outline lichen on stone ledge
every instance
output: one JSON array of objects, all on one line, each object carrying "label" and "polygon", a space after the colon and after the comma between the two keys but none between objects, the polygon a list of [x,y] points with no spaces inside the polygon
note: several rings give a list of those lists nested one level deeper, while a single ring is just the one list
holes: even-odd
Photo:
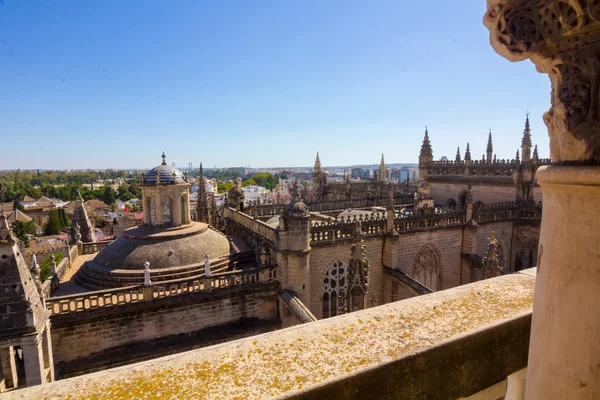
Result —
[{"label": "lichen on stone ledge", "polygon": [[471,284],[366,310],[202,349],[171,356],[8,393],[8,399],[200,399],[262,399],[288,395],[374,367],[439,345],[476,331],[531,312],[535,280],[531,275],[514,274]]}]

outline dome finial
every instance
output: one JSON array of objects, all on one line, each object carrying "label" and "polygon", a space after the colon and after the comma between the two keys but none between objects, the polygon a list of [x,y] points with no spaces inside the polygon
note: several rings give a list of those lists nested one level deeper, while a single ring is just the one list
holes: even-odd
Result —
[{"label": "dome finial", "polygon": [[167,165],[166,162],[166,156],[163,150],[162,155],[162,164],[160,165]]}]

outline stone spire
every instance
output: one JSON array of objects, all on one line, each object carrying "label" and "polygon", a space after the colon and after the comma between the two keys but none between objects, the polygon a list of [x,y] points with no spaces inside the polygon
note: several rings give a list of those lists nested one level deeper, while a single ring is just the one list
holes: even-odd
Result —
[{"label": "stone spire", "polygon": [[495,232],[492,231],[489,239],[486,254],[486,256],[483,260],[482,270],[484,279],[496,277],[502,274],[502,267],[499,260],[498,255],[498,243]]},{"label": "stone spire", "polygon": [[321,162],[320,159],[318,151],[317,153],[314,166],[313,173],[318,173],[322,172]]},{"label": "stone spire", "polygon": [[197,198],[196,217],[197,222],[208,223],[209,221],[208,208],[206,190],[202,163],[200,163],[199,171],[198,186]]},{"label": "stone spire", "polygon": [[[0,318],[0,331],[3,337],[14,338],[42,331],[45,327],[48,320],[48,314],[44,306],[42,298],[39,292],[41,288],[41,282],[35,280],[18,247],[18,242],[12,232],[5,216],[0,214],[0,309],[4,310],[3,314],[4,318]],[[32,264],[35,273],[37,264]]]},{"label": "stone spire", "polygon": [[538,149],[537,143],[534,147],[533,156],[532,161],[535,163],[539,162],[539,158]]},{"label": "stone spire", "polygon": [[520,159],[519,152],[517,149],[516,154],[516,156],[515,161],[517,165],[517,167],[520,163]]},{"label": "stone spire", "polygon": [[468,143],[467,142],[466,149],[464,160],[470,162],[471,160],[470,144]]},{"label": "stone spire", "polygon": [[457,151],[455,161],[456,163],[460,163],[461,162],[461,158],[460,149],[461,148],[457,147]]},{"label": "stone spire", "polygon": [[523,134],[521,150],[522,154],[522,159],[525,164],[531,160],[531,138],[529,118],[529,113],[527,113],[526,116],[525,126]]},{"label": "stone spire", "polygon": [[426,128],[425,133],[420,153],[419,160],[419,164],[423,165],[428,163],[429,162],[433,161],[432,147],[431,146],[428,134],[428,130],[426,126]]},{"label": "stone spire", "polygon": [[73,243],[78,244],[78,242],[83,242],[87,243],[92,242],[96,242],[95,231],[93,226],[88,216],[83,199],[79,193],[77,201],[76,199],[72,218],[71,235]]},{"label": "stone spire", "polygon": [[166,160],[166,156],[164,152],[164,150],[161,157],[162,158],[162,162],[161,165],[167,165]]},{"label": "stone spire", "polygon": [[493,149],[492,138],[492,132],[490,128],[489,133],[487,147],[486,151],[487,155],[487,162],[488,164],[492,162]]},{"label": "stone spire", "polygon": [[381,160],[379,168],[378,181],[382,182],[386,182],[387,176],[387,169],[384,160],[384,155],[382,152]]}]

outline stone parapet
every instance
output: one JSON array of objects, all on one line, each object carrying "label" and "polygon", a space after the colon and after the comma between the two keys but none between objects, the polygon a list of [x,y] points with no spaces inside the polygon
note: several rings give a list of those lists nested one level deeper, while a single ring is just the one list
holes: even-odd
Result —
[{"label": "stone parapet", "polygon": [[224,399],[235,398],[259,399],[268,398],[353,399],[376,398],[456,398],[469,396],[503,381],[508,376],[526,367],[535,278],[529,274],[517,273],[402,301],[199,350],[71,379],[48,385],[7,393],[7,399],[33,399],[69,397],[99,399],[160,397],[185,399],[198,398]]}]

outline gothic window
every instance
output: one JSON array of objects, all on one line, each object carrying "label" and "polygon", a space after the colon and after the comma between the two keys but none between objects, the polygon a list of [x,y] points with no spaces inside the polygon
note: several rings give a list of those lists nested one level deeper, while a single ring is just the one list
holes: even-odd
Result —
[{"label": "gothic window", "polygon": [[340,260],[334,263],[326,272],[323,282],[323,313],[322,317],[325,318],[336,316],[338,314],[338,310],[340,299],[339,300],[340,294],[345,294],[348,286],[347,278],[348,270],[347,264]]},{"label": "gothic window", "polygon": [[466,197],[467,193],[468,192],[464,191],[459,194],[459,203],[462,207],[463,206],[466,204]]},{"label": "gothic window", "polygon": [[163,197],[162,202],[163,224],[168,225],[166,224],[171,224],[173,223],[172,212],[172,202],[170,197]]},{"label": "gothic window", "polygon": [[154,198],[155,197],[150,197],[148,203],[148,210],[150,214],[150,225],[154,225],[153,226],[157,224],[156,211],[156,202]]},{"label": "gothic window", "polygon": [[429,246],[424,246],[416,255],[413,268],[413,278],[432,290],[438,290],[439,257],[435,250]]},{"label": "gothic window", "polygon": [[457,203],[455,199],[451,198],[449,198],[446,203],[446,206],[451,207],[456,207],[457,205]]}]

